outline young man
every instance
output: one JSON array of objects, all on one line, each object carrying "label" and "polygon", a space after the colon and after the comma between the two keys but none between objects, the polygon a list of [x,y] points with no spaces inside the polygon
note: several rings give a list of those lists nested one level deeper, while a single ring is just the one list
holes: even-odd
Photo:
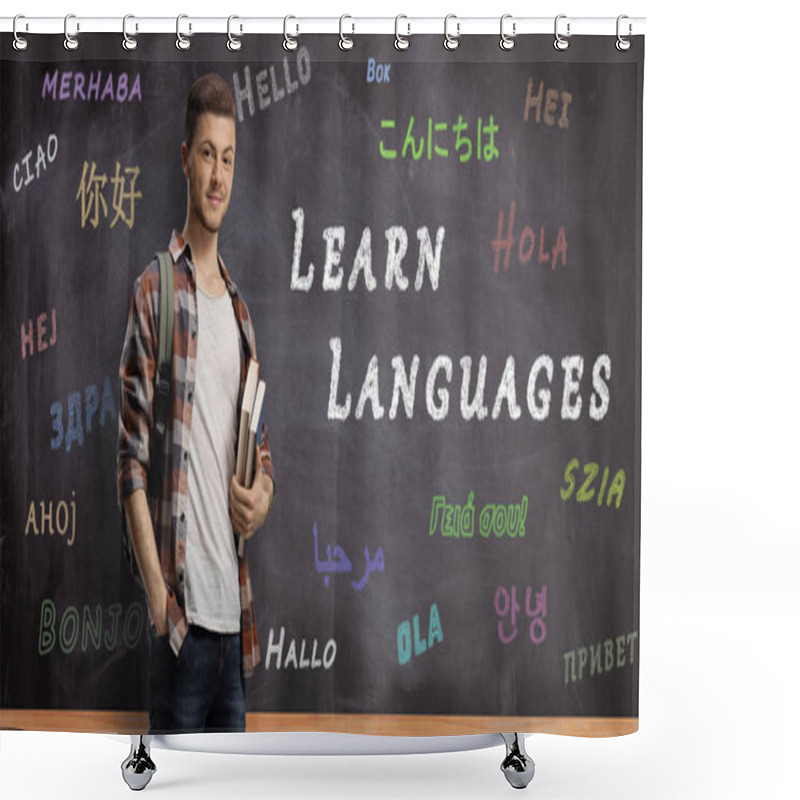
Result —
[{"label": "young man", "polygon": [[186,220],[182,232],[173,231],[169,247],[175,278],[175,325],[170,408],[165,445],[168,454],[160,487],[150,487],[157,500],[151,517],[147,494],[147,472],[152,458],[163,457],[150,450],[153,432],[154,376],[158,353],[159,266],[155,258],[134,283],[120,370],[121,390],[117,476],[120,502],[124,505],[133,547],[148,599],[151,622],[149,677],[150,733],[186,731],[245,731],[244,675],[251,674],[260,657],[254,623],[247,561],[238,559],[234,531],[248,539],[264,524],[273,498],[273,466],[264,428],[259,470],[250,490],[243,488],[234,475],[240,401],[250,357],[256,357],[255,337],[247,308],[217,251],[218,235],[230,201],[236,152],[235,104],[229,88],[217,74],[207,74],[195,82],[186,101],[186,137],[180,149],[188,192]]}]

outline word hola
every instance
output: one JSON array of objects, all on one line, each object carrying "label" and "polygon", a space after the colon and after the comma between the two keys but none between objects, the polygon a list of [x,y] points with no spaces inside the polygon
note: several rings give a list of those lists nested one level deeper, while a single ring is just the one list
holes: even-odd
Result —
[{"label": "word hola", "polygon": [[[532,77],[528,81],[523,120],[528,123],[531,110],[535,110],[535,122],[539,124],[542,118],[546,126],[552,127],[557,124],[559,128],[565,129],[569,127],[568,109],[573,97],[570,92],[547,88],[545,93],[544,81],[540,80],[536,94],[534,94],[534,81]],[[559,110],[560,102],[560,113],[557,120],[555,115]]]},{"label": "word hola", "polygon": [[244,105],[246,101],[250,117],[255,116],[255,104],[257,96],[259,110],[263,111],[297,91],[300,86],[308,86],[311,78],[311,59],[307,49],[301,45],[295,55],[294,69],[297,79],[292,79],[292,71],[288,57],[283,57],[283,79],[281,83],[274,65],[257,72],[255,79],[255,96],[249,66],[244,66],[244,77],[242,82],[237,72],[233,76],[233,88],[239,122],[245,121]]},{"label": "word hola", "polygon": [[[47,145],[43,148],[41,144],[36,145],[36,163],[34,167],[36,174],[31,171],[31,158],[34,150],[28,150],[21,162],[14,164],[14,191],[19,192],[22,188],[40,177],[40,173],[42,173],[47,169],[47,165],[54,162],[58,153],[58,137],[52,132],[47,138]],[[20,177],[20,166],[25,164],[25,178]]]},{"label": "word hola", "polygon": [[[495,611],[500,619],[498,623],[498,636],[503,645],[508,645],[515,639],[518,633],[516,619],[520,609],[516,594],[516,586],[512,585],[510,592],[506,587],[499,586],[495,594],[494,603]],[[543,585],[541,591],[535,593],[536,606],[531,607],[531,598],[534,591],[530,585],[526,589],[525,609],[527,617],[531,620],[529,627],[529,636],[532,643],[538,646],[545,640],[547,631],[544,620],[547,615],[547,586]],[[510,614],[510,629],[506,631],[504,621]]]},{"label": "word hola", "polygon": [[[43,80],[41,98],[55,101],[80,100],[86,102],[114,102],[118,103],[131,102],[135,99],[142,102],[142,94],[140,76],[137,72],[131,83],[127,73],[123,72],[116,76],[108,72],[103,83],[103,72],[100,70],[88,72],[78,71],[62,71],[59,78],[59,69],[52,72],[47,72]],[[102,94],[100,88],[103,84]]]},{"label": "word hola", "polygon": [[51,450],[56,450],[65,445],[66,452],[70,452],[73,444],[84,445],[84,427],[86,435],[92,433],[94,418],[99,414],[99,423],[102,428],[109,417],[116,424],[117,414],[110,377],[105,377],[102,389],[102,397],[96,384],[91,384],[85,388],[82,405],[82,396],[80,392],[70,393],[67,399],[68,419],[66,431],[64,425],[64,405],[59,401],[54,402],[50,408],[54,436],[50,442]]},{"label": "word hola", "polygon": [[[57,532],[60,537],[64,538],[71,529],[70,537],[65,539],[67,546],[71,547],[74,543],[76,535],[76,508],[75,494],[73,490],[72,499],[69,503],[64,500],[59,501],[56,505],[54,514],[53,501],[38,501],[40,515],[37,522],[37,510],[35,501],[31,501],[27,518],[25,530],[26,538],[32,530],[34,536],[42,536],[49,534],[52,538]],[[55,528],[52,524],[55,518]]]},{"label": "word hola", "polygon": [[391,63],[378,63],[374,58],[370,57],[367,63],[367,68],[366,83],[390,83],[390,74]]},{"label": "word hola", "polygon": [[[413,656],[418,657],[434,646],[438,642],[443,642],[443,634],[437,604],[433,603],[430,609],[427,641],[420,636],[420,628],[419,615],[414,615],[413,623],[406,620],[400,623],[397,632],[398,660],[400,665],[406,665],[412,658],[412,641],[413,643]],[[412,635],[412,623],[413,625],[413,638]]]},{"label": "word hola", "polygon": [[[584,464],[583,470],[585,477],[575,496],[576,502],[583,503],[591,501],[595,496],[595,490],[593,484],[599,472],[599,466],[595,461]],[[625,470],[620,468],[616,471],[606,498],[606,506],[610,508],[613,500],[616,508],[620,507],[625,486]],[[580,466],[580,461],[576,458],[572,458],[567,465],[564,477],[566,485],[560,489],[560,494],[563,501],[568,501],[573,495],[576,486],[576,482],[573,474]],[[610,472],[608,467],[604,467],[600,486],[597,492],[597,507],[602,506]]]},{"label": "word hola", "polygon": [[282,625],[279,639],[275,642],[274,629],[270,628],[265,661],[265,669],[269,670],[272,656],[276,656],[276,669],[317,669],[321,667],[326,670],[330,669],[336,659],[337,645],[333,638],[328,639],[322,653],[322,660],[317,657],[318,642],[316,638],[312,641],[310,658],[306,656],[306,640],[301,638],[300,643],[299,661],[298,657],[296,639],[292,638],[285,659],[283,659],[285,629]]},{"label": "word hola", "polygon": [[[635,631],[624,635],[618,636],[614,639],[608,638],[603,641],[589,647],[579,647],[577,651],[577,671],[576,667],[576,651],[572,650],[564,653],[565,684],[578,682],[583,680],[587,665],[589,665],[589,677],[593,677],[597,674],[609,673],[615,669],[623,669],[627,664],[634,665],[635,641],[639,633]],[[626,662],[626,644],[628,652]]]},{"label": "word hola", "polygon": [[[438,158],[449,158],[451,150],[441,145],[452,143],[453,153],[458,156],[459,163],[465,163],[473,159],[473,140],[467,132],[470,127],[460,114],[457,121],[451,125],[446,121],[436,123],[431,116],[421,126],[421,134],[418,139],[414,134],[416,119],[411,114],[408,124],[401,152],[401,158],[418,161],[424,157],[430,162],[434,156]],[[478,116],[474,146],[475,160],[489,162],[500,157],[499,151],[495,143],[495,136],[499,131],[499,127],[494,121],[492,114],[488,122]],[[382,158],[388,160],[397,160],[397,150],[387,145],[382,137],[378,147]],[[381,119],[380,126],[382,130],[395,131],[396,119]]]},{"label": "word hola", "polygon": [[110,216],[105,190],[106,184],[110,182],[112,187],[112,209],[115,213],[109,227],[113,228],[120,219],[132,230],[135,223],[135,203],[142,198],[142,192],[136,189],[136,184],[140,171],[139,167],[125,167],[123,176],[120,163],[116,161],[116,173],[110,180],[105,173],[99,173],[95,162],[84,161],[81,179],[75,199],[81,201],[81,229],[85,228],[87,222],[97,229],[101,218],[106,219]]},{"label": "word hola", "polygon": [[[43,312],[36,317],[36,335],[34,339],[34,327],[32,318],[21,325],[21,343],[22,359],[25,360],[27,354],[32,356],[36,353],[40,353],[57,343],[57,330],[56,309],[52,308],[49,312]],[[50,330],[48,338],[48,315],[50,319]],[[37,347],[34,351],[34,342]]]},{"label": "word hola", "polygon": [[[492,241],[491,246],[494,253],[494,273],[497,274],[499,270],[501,253],[505,253],[503,265],[505,270],[509,269],[510,256],[515,243],[513,232],[516,208],[516,202],[512,200],[510,206],[507,233],[503,238],[504,215],[502,209],[498,214],[497,237]],[[552,247],[545,248],[545,225],[540,225],[539,230],[537,264],[550,264],[551,269],[555,269],[558,259],[561,258],[562,266],[566,266],[568,244],[564,225],[560,225]],[[524,265],[530,262],[533,257],[536,244],[536,236],[531,226],[525,226],[520,235],[517,252],[517,256],[520,264]]]},{"label": "word hola", "polygon": [[[474,493],[470,492],[465,504],[461,506],[447,503],[445,495],[437,495],[433,497],[429,530],[429,537],[440,531],[444,538],[473,538],[475,531],[475,518]],[[524,537],[528,505],[528,498],[525,494],[519,504],[489,504],[484,506],[479,515],[479,533],[485,540],[492,536],[496,538],[508,537],[514,539]]]}]

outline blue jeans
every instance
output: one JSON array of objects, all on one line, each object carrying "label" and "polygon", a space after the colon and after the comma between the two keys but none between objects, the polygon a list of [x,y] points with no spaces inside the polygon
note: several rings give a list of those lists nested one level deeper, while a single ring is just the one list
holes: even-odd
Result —
[{"label": "blue jeans", "polygon": [[162,733],[217,732],[245,731],[246,710],[240,634],[219,634],[191,625],[177,658],[170,647],[168,636],[156,637],[154,627],[150,625],[149,697],[151,734]]}]

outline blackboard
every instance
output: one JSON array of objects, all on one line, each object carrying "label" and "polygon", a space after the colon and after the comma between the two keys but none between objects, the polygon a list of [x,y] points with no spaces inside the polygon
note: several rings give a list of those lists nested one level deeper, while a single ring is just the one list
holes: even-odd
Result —
[{"label": "blackboard", "polygon": [[451,53],[437,36],[417,36],[403,53],[389,36],[359,36],[348,53],[333,36],[304,35],[296,52],[284,51],[282,36],[247,37],[239,54],[227,51],[224,37],[197,34],[187,52],[177,52],[173,36],[149,35],[127,53],[116,35],[91,34],[70,54],[59,37],[35,36],[24,54],[0,39],[0,163],[2,167],[2,484],[0,705],[7,721],[12,710],[140,711],[147,708],[147,611],[122,555],[115,475],[119,363],[132,282],[185,218],[186,188],[180,161],[185,96],[194,78],[213,69],[225,78],[237,98],[237,158],[232,201],[220,235],[220,252],[250,309],[267,393],[266,419],[276,472],[277,496],[266,525],[248,546],[263,661],[246,687],[249,713],[588,718],[638,718],[641,363],[641,134],[643,39],[619,53],[612,37],[573,37],[568,50],[557,52],[550,36],[520,37],[514,50],[502,51],[495,36],[469,36]]}]

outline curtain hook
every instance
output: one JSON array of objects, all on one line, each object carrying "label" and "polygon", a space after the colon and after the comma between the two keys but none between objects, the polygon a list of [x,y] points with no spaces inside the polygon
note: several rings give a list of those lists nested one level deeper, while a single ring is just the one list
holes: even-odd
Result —
[{"label": "curtain hook", "polygon": [[[283,48],[288,51],[293,51],[297,49],[298,45],[297,39],[288,35],[288,21],[297,19],[291,15],[287,15],[284,19],[284,24],[283,28],[284,36]],[[296,25],[296,35],[299,34],[299,25]]]},{"label": "curtain hook", "polygon": [[[177,34],[176,46],[178,49],[183,51],[189,49],[191,43],[189,39],[182,35],[180,28],[181,19],[188,18],[188,14],[179,14],[176,20],[176,36]],[[189,31],[191,34],[191,21],[189,24]]]},{"label": "curtain hook", "polygon": [[[76,50],[79,45],[78,39],[70,35],[68,31],[68,26],[70,18],[76,18],[76,14],[69,14],[65,16],[64,29],[64,45],[65,49],[72,51]],[[79,23],[76,23],[76,32],[79,32]]]},{"label": "curtain hook", "polygon": [[[555,35],[554,47],[560,51],[566,50],[569,46],[569,40],[561,35],[558,30],[558,24],[560,19],[566,19],[568,15],[560,14],[556,16],[554,29]],[[567,37],[570,37],[570,23],[568,20],[567,25]]]},{"label": "curtain hook", "polygon": [[501,17],[500,24],[500,48],[507,51],[514,48],[515,42],[513,37],[516,36],[516,23],[512,21],[512,32],[510,37],[504,31],[504,23],[507,18],[512,18],[512,14],[505,14]]},{"label": "curtain hook", "polygon": [[[406,50],[410,45],[409,39],[400,35],[399,30],[399,23],[400,19],[407,19],[406,15],[401,14],[396,17],[395,22],[395,41],[394,45],[397,50]],[[411,35],[410,27],[410,23],[407,23],[408,30],[407,33],[407,37]]]},{"label": "curtain hook", "polygon": [[460,34],[460,23],[457,19],[456,26],[456,36],[451,36],[448,31],[448,23],[450,19],[457,18],[457,14],[449,14],[445,17],[444,28],[445,38],[443,43],[445,48],[450,51],[457,49],[459,45],[459,41],[458,38]]},{"label": "curtain hook", "polygon": [[[227,46],[230,51],[234,52],[240,50],[242,46],[241,39],[234,37],[231,32],[231,22],[239,17],[235,15],[231,15],[228,19],[227,29],[228,39]],[[240,24],[240,34],[242,29]]]},{"label": "curtain hook", "polygon": [[[631,46],[631,41],[627,38],[623,37],[620,32],[620,24],[623,19],[629,19],[627,15],[620,15],[617,19],[617,23],[616,27],[617,37],[616,47],[618,50],[623,52],[629,50]],[[628,35],[632,35],[632,24],[628,22]]]},{"label": "curtain hook", "polygon": [[[21,19],[27,19],[24,15],[19,14],[14,17],[13,24],[13,33],[14,39],[13,46],[16,50],[21,51],[27,49],[28,45],[28,41],[24,38],[19,36],[17,30],[17,22]],[[25,22],[25,30],[28,31],[28,24]]]},{"label": "curtain hook", "polygon": [[[127,21],[130,19],[135,19],[134,14],[126,14],[123,19],[122,30],[123,36],[122,47],[126,50],[130,51],[136,49],[138,43],[135,37],[130,36],[127,32]],[[138,33],[138,23],[135,23],[135,29]]]},{"label": "curtain hook", "polygon": [[[345,14],[340,17],[339,28],[340,39],[339,44],[340,49],[345,50],[353,49],[354,43],[352,39],[344,35],[343,30],[343,23],[345,19],[352,19],[351,15]],[[353,23],[351,32],[355,32],[355,26]]]}]

